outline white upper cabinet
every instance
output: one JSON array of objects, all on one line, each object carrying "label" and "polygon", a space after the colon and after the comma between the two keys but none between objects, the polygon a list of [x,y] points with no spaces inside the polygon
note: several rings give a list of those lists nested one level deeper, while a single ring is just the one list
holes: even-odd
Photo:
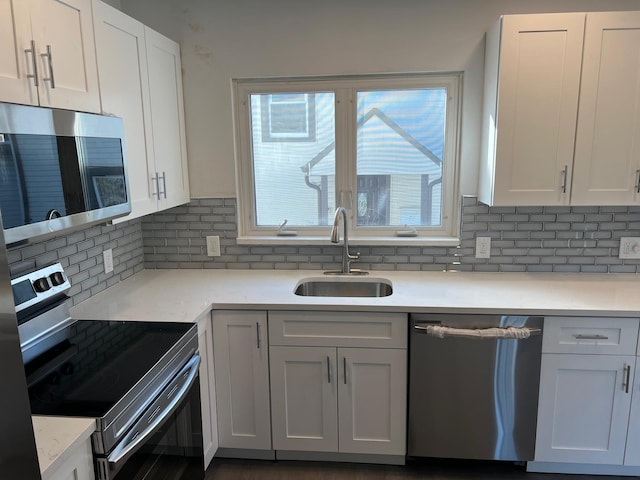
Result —
[{"label": "white upper cabinet", "polygon": [[189,202],[189,191],[179,45],[118,10],[98,0],[93,1],[100,94],[103,113],[116,115],[124,119],[125,144],[132,214],[115,221],[125,221]]},{"label": "white upper cabinet", "polygon": [[151,118],[156,176],[155,180],[159,199],[159,210],[190,202],[187,161],[180,49],[177,43],[146,27],[145,35],[151,106]]},{"label": "white upper cabinet", "polygon": [[490,205],[563,205],[569,203],[569,191],[578,101],[584,22],[584,13],[565,14],[517,15],[503,17],[487,35],[485,70],[485,85],[482,164],[478,199]]},{"label": "white upper cabinet", "polygon": [[571,196],[571,203],[575,205],[627,205],[639,203],[640,143],[640,12],[606,12],[587,14],[574,168]]},{"label": "white upper cabinet", "polygon": [[151,125],[151,115],[144,25],[114,8],[98,0],[94,0],[94,20],[102,112],[123,118],[127,167],[132,213],[126,219],[142,216],[157,211],[157,195],[155,195],[155,184],[152,180],[155,171]]},{"label": "white upper cabinet", "polygon": [[479,188],[479,200],[490,205],[628,205],[639,203],[640,143],[636,140],[640,134],[640,12],[608,12],[604,13],[572,13],[504,16],[487,35],[482,160]]},{"label": "white upper cabinet", "polygon": [[91,0],[0,0],[0,40],[3,46],[0,53],[0,101],[35,105],[90,112],[100,112],[100,104],[95,53]]}]

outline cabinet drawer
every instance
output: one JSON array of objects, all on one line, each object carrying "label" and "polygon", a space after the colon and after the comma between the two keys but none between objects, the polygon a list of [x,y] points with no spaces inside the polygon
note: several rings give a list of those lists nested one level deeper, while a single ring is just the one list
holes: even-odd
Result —
[{"label": "cabinet drawer", "polygon": [[391,348],[407,348],[407,331],[408,315],[403,313],[350,312],[278,311],[269,311],[269,337],[270,345],[327,346],[344,347],[342,346]]},{"label": "cabinet drawer", "polygon": [[627,355],[634,355],[636,351],[639,321],[637,318],[578,317],[546,317],[544,322],[543,353],[568,353],[591,354]]}]

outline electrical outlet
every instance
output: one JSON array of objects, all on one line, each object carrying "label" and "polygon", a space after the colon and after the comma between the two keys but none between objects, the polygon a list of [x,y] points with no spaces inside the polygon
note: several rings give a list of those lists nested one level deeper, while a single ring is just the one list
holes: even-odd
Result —
[{"label": "electrical outlet", "polygon": [[490,258],[491,241],[491,237],[484,236],[482,237],[476,237],[476,241],[475,258]]},{"label": "electrical outlet", "polygon": [[640,259],[640,237],[620,237],[619,256],[620,259]]},{"label": "electrical outlet", "polygon": [[211,257],[221,256],[219,236],[207,236],[206,239],[207,251],[207,255]]},{"label": "electrical outlet", "polygon": [[108,249],[108,250],[103,251],[103,257],[104,269],[105,273],[109,273],[113,271],[114,268],[113,263],[113,254],[112,249]]}]

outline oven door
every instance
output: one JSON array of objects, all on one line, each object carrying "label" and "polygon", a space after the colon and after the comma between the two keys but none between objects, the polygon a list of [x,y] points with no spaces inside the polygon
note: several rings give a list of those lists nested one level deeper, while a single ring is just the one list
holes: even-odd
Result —
[{"label": "oven door", "polygon": [[196,480],[204,478],[204,466],[198,370],[201,358],[195,354],[173,379],[133,426],[122,440],[108,455],[96,455],[96,473],[99,480]]}]

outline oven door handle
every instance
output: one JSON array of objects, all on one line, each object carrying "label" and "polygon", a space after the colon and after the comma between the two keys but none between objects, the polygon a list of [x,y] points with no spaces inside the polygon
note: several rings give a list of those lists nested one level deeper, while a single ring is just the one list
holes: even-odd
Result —
[{"label": "oven door handle", "polygon": [[[196,379],[200,362],[200,357],[197,353],[188,361],[175,378],[187,377],[179,388],[175,389],[175,382],[171,382],[163,391],[158,398],[174,396],[164,408],[158,407],[154,410],[148,409],[136,423],[108,457],[109,470],[118,471],[126,460],[137,451],[178,408],[181,402],[185,398]],[[147,425],[141,428],[146,423]]]}]

